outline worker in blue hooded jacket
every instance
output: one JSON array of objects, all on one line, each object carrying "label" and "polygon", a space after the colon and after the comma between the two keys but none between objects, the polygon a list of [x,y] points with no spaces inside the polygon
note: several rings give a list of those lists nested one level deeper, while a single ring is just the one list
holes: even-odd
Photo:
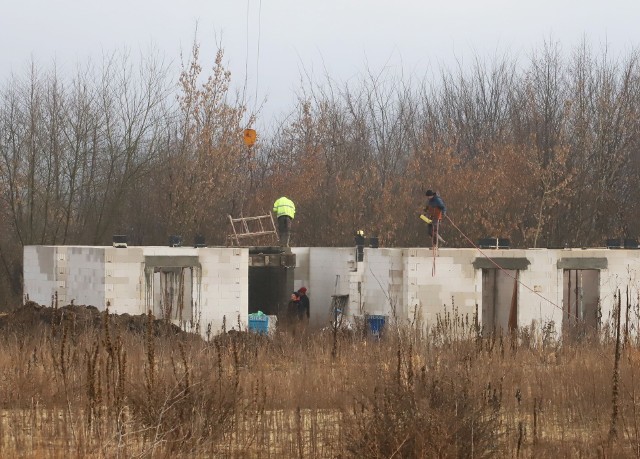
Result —
[{"label": "worker in blue hooded jacket", "polygon": [[444,242],[439,233],[439,227],[442,219],[446,214],[446,207],[444,202],[440,196],[435,192],[430,189],[426,191],[427,202],[425,208],[428,226],[428,233],[432,240],[432,246],[435,246],[438,240]]}]

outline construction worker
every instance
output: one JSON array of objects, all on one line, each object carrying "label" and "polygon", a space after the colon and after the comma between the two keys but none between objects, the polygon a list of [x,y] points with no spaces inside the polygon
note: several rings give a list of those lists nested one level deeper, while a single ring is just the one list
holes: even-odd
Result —
[{"label": "construction worker", "polygon": [[291,293],[289,304],[288,302],[284,323],[289,327],[295,327],[299,322],[300,310],[301,306],[300,301],[300,296],[299,292],[295,291]]},{"label": "construction worker", "polygon": [[428,225],[428,233],[431,238],[432,246],[436,246],[438,241],[439,240],[444,242],[439,233],[439,228],[442,218],[446,213],[446,207],[441,197],[435,192],[429,189],[425,194],[427,197],[427,202],[424,210],[426,213]]},{"label": "construction worker", "polygon": [[299,305],[298,314],[298,318],[300,321],[305,323],[308,322],[310,315],[310,300],[307,294],[307,288],[303,286],[298,291],[300,304]]},{"label": "construction worker", "polygon": [[283,196],[275,201],[273,207],[273,212],[276,214],[278,222],[278,231],[280,246],[285,247],[289,247],[290,230],[292,221],[295,217],[295,204],[287,197]]},{"label": "construction worker", "polygon": [[363,230],[358,230],[355,235],[354,239],[356,244],[356,260],[357,262],[361,262],[363,261],[364,253],[365,237],[364,232]]}]

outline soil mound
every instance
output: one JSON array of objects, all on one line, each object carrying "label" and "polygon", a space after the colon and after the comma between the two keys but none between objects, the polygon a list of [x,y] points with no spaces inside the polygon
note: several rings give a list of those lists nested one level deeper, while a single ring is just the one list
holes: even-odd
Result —
[{"label": "soil mound", "polygon": [[[85,331],[104,327],[106,317],[106,313],[99,311],[95,306],[77,305],[68,305],[58,308],[44,306],[30,301],[14,311],[0,316],[0,332],[27,332],[42,328],[56,327],[61,330],[63,326],[75,333],[81,333]],[[162,320],[151,317],[151,324],[149,317],[144,314],[139,315],[121,314],[122,315],[108,313],[109,327],[120,332],[128,332],[144,334],[150,326],[155,336],[161,336],[186,334],[180,327]]]}]

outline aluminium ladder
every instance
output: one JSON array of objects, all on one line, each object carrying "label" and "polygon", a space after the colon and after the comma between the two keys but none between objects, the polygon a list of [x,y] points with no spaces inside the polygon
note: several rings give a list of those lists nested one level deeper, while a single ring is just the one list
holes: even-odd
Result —
[{"label": "aluminium ladder", "polygon": [[[236,246],[247,245],[245,242],[251,242],[252,239],[265,239],[273,244],[277,245],[278,241],[278,236],[277,231],[273,217],[271,213],[259,216],[232,218],[231,214],[228,216],[233,232],[227,235],[227,245]],[[253,243],[248,245],[259,245]]]}]

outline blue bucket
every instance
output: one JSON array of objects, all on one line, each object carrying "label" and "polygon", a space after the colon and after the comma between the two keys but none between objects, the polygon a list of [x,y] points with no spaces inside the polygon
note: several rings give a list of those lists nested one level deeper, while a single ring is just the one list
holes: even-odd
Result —
[{"label": "blue bucket", "polygon": [[269,318],[267,315],[259,314],[261,315],[254,314],[250,314],[248,323],[249,327],[248,327],[250,331],[260,334],[264,334],[264,335],[268,334],[268,330]]},{"label": "blue bucket", "polygon": [[382,315],[368,315],[367,318],[368,327],[370,332],[372,336],[380,337],[384,329],[385,324],[386,320],[386,316]]}]

